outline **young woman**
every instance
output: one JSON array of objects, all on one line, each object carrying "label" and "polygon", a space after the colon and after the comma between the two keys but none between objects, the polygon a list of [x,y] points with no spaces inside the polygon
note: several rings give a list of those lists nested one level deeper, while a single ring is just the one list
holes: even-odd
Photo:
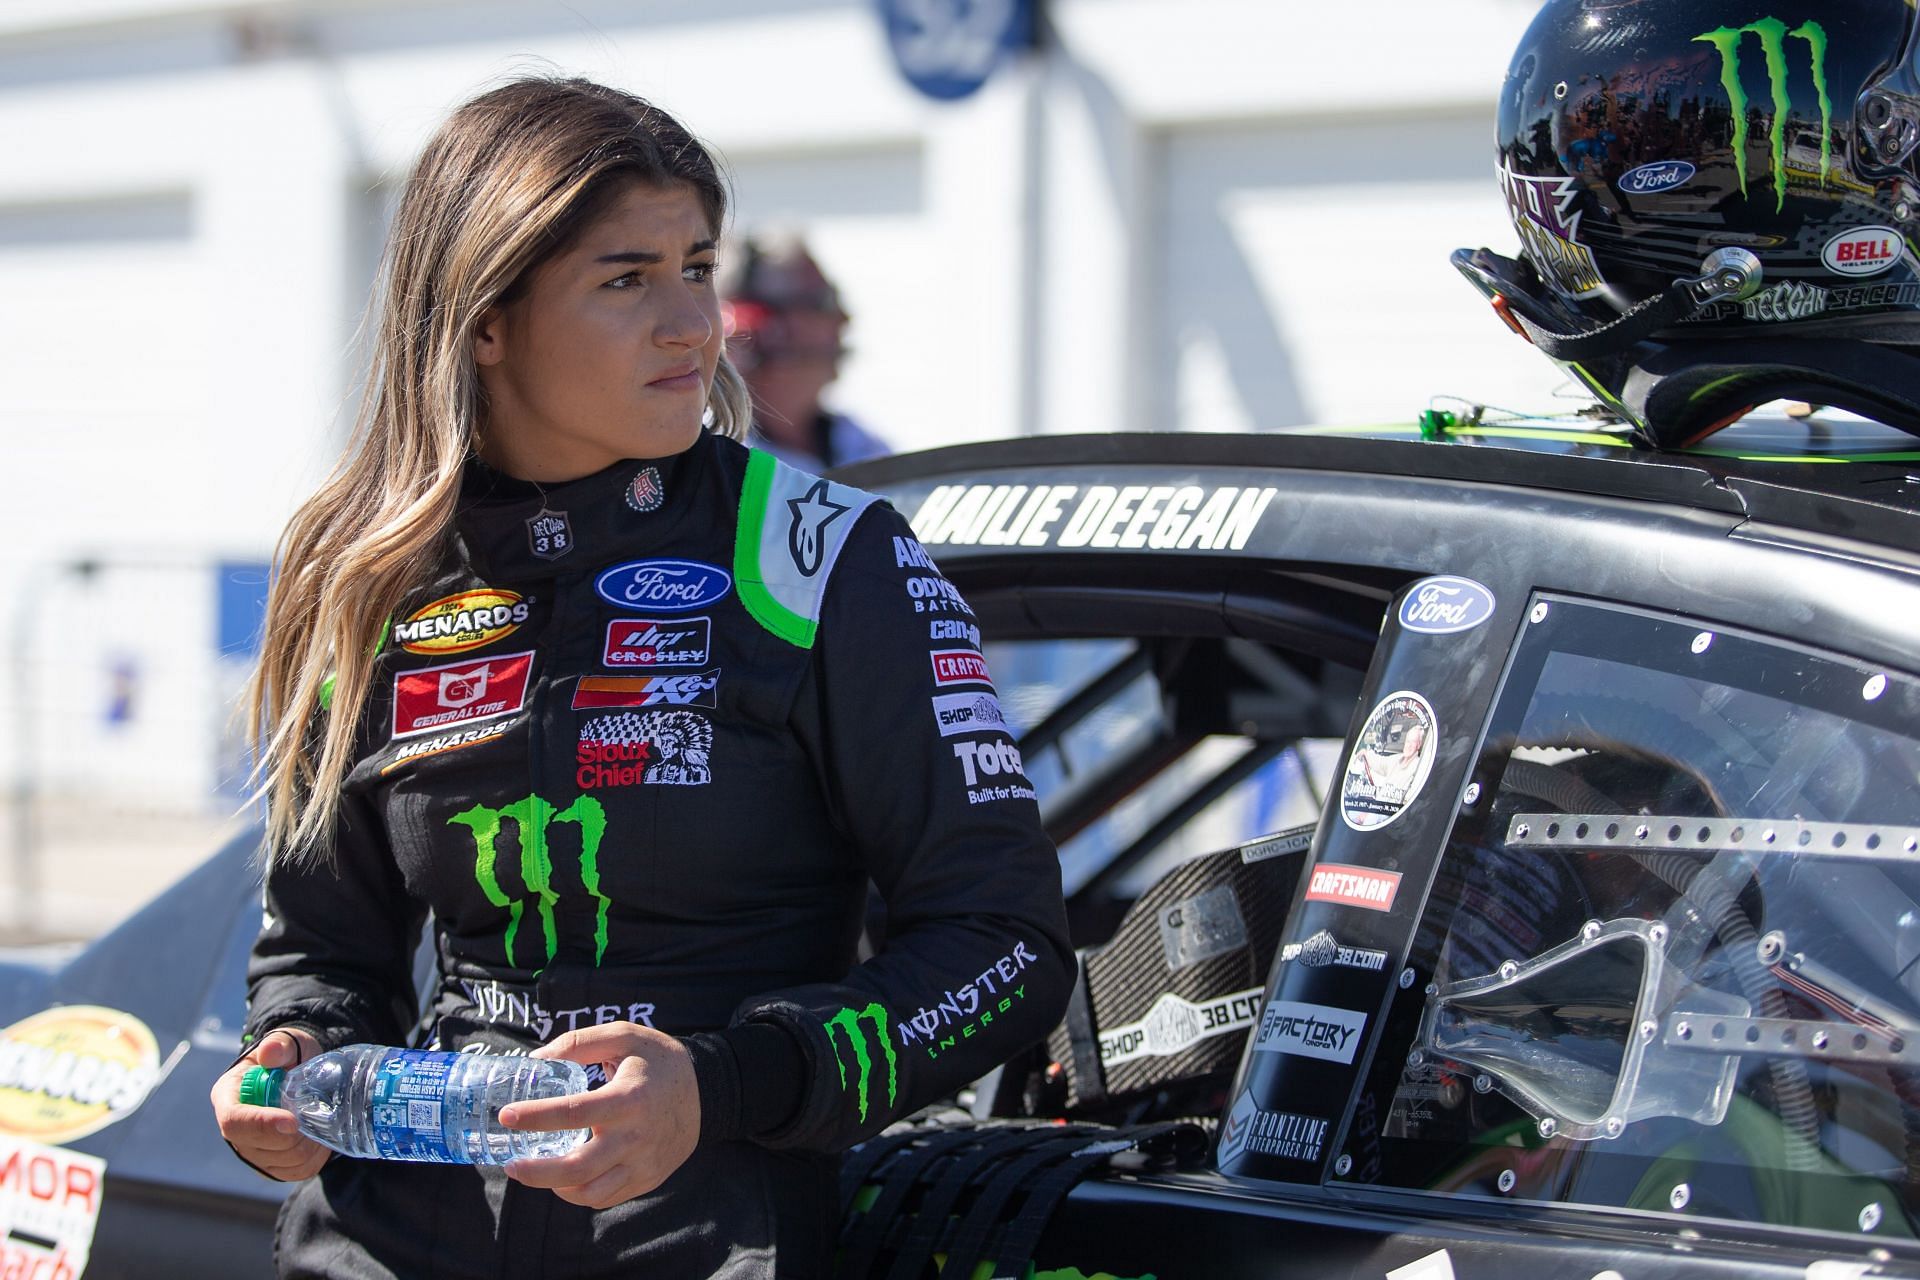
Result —
[{"label": "young woman", "polygon": [[[284,1275],[821,1275],[831,1266],[836,1153],[969,1080],[1045,1033],[1063,1011],[1072,973],[1056,866],[961,600],[887,505],[742,448],[746,400],[725,356],[713,278],[727,200],[711,157],[672,119],[635,97],[587,82],[531,79],[485,94],[457,110],[428,144],[407,185],[389,243],[377,350],[362,426],[338,473],[297,513],[284,538],[254,696],[269,809],[264,926],[251,963],[247,1053],[212,1089],[222,1135],[270,1177],[302,1180],[279,1221],[277,1264]],[[526,1129],[592,1128],[573,1154],[499,1170],[340,1159],[298,1135],[287,1112],[239,1104],[239,1075],[356,1041],[562,1057],[600,1066],[607,1082],[586,1096],[509,1108],[504,1121]],[[853,964],[869,877],[888,900],[889,936],[871,961]],[[423,1010],[412,981],[416,939],[429,911],[439,966]]]}]

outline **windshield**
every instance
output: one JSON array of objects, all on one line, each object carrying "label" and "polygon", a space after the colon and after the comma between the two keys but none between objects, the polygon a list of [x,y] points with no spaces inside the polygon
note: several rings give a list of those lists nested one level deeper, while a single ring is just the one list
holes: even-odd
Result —
[{"label": "windshield", "polygon": [[1800,1227],[1912,1236],[1920,1192],[1920,686],[1910,677],[1776,641],[1627,609],[1552,599],[1538,601],[1514,658],[1474,775],[1488,793],[1456,823],[1409,960],[1420,982],[1398,999],[1367,1086],[1384,1119],[1353,1176],[1408,1187],[1714,1216]]}]

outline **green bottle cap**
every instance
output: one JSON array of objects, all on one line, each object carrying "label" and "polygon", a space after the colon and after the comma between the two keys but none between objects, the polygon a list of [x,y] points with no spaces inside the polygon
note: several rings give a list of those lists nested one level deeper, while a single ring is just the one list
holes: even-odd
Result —
[{"label": "green bottle cap", "polygon": [[244,1075],[240,1086],[239,1099],[242,1104],[266,1107],[278,1106],[284,1070],[252,1066]]}]

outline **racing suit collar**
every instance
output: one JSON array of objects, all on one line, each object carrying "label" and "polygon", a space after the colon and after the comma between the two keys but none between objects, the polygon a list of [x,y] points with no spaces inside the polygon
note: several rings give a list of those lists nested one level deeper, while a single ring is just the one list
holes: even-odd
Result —
[{"label": "racing suit collar", "polygon": [[466,462],[454,528],[481,574],[508,577],[567,577],[602,568],[610,557],[629,554],[666,541],[683,521],[703,459],[713,446],[713,438],[706,432],[687,450],[664,458],[623,460],[584,477],[554,485],[539,485],[504,474],[472,456]]}]

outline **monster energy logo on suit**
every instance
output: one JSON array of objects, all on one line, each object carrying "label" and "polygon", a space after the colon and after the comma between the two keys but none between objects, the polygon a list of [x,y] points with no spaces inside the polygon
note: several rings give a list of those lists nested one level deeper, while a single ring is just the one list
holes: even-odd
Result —
[{"label": "monster energy logo on suit", "polygon": [[562,811],[536,794],[495,809],[477,805],[450,817],[447,824],[468,827],[476,843],[475,879],[490,903],[508,909],[510,920],[504,937],[507,962],[516,965],[516,939],[526,903],[505,893],[497,874],[498,844],[504,820],[511,819],[517,828],[520,851],[520,877],[535,906],[542,925],[545,961],[552,962],[558,951],[558,936],[554,907],[561,895],[554,885],[554,870],[547,837],[553,823],[574,823],[580,830],[579,872],[581,885],[596,902],[595,962],[598,966],[606,950],[609,900],[600,890],[598,854],[607,823],[604,807],[595,797],[581,795]]},{"label": "monster energy logo on suit", "polygon": [[1732,119],[1732,151],[1743,197],[1747,194],[1748,99],[1740,78],[1744,36],[1750,33],[1758,38],[1773,108],[1769,130],[1777,213],[1784,206],[1786,134],[1790,107],[1789,74],[1786,41],[1789,37],[1804,40],[1808,46],[1811,74],[1820,109],[1821,182],[1825,185],[1831,166],[1831,105],[1826,82],[1827,35],[1821,24],[1811,19],[1790,30],[1780,18],[1765,17],[1738,28],[1724,26],[1694,37],[1694,41],[1712,44],[1720,55],[1722,84],[1728,96]]},{"label": "monster energy logo on suit", "polygon": [[887,1032],[887,1013],[879,1003],[870,1003],[862,1009],[843,1008],[825,1022],[825,1030],[833,1047],[843,1093],[848,1087],[846,1063],[841,1054],[837,1033],[844,1034],[858,1069],[856,1092],[860,1122],[865,1123],[868,1112],[868,1095],[872,1074],[872,1063],[865,1023],[871,1021],[873,1036],[884,1053],[887,1064],[887,1104],[892,1107],[897,1097],[897,1058]]}]

